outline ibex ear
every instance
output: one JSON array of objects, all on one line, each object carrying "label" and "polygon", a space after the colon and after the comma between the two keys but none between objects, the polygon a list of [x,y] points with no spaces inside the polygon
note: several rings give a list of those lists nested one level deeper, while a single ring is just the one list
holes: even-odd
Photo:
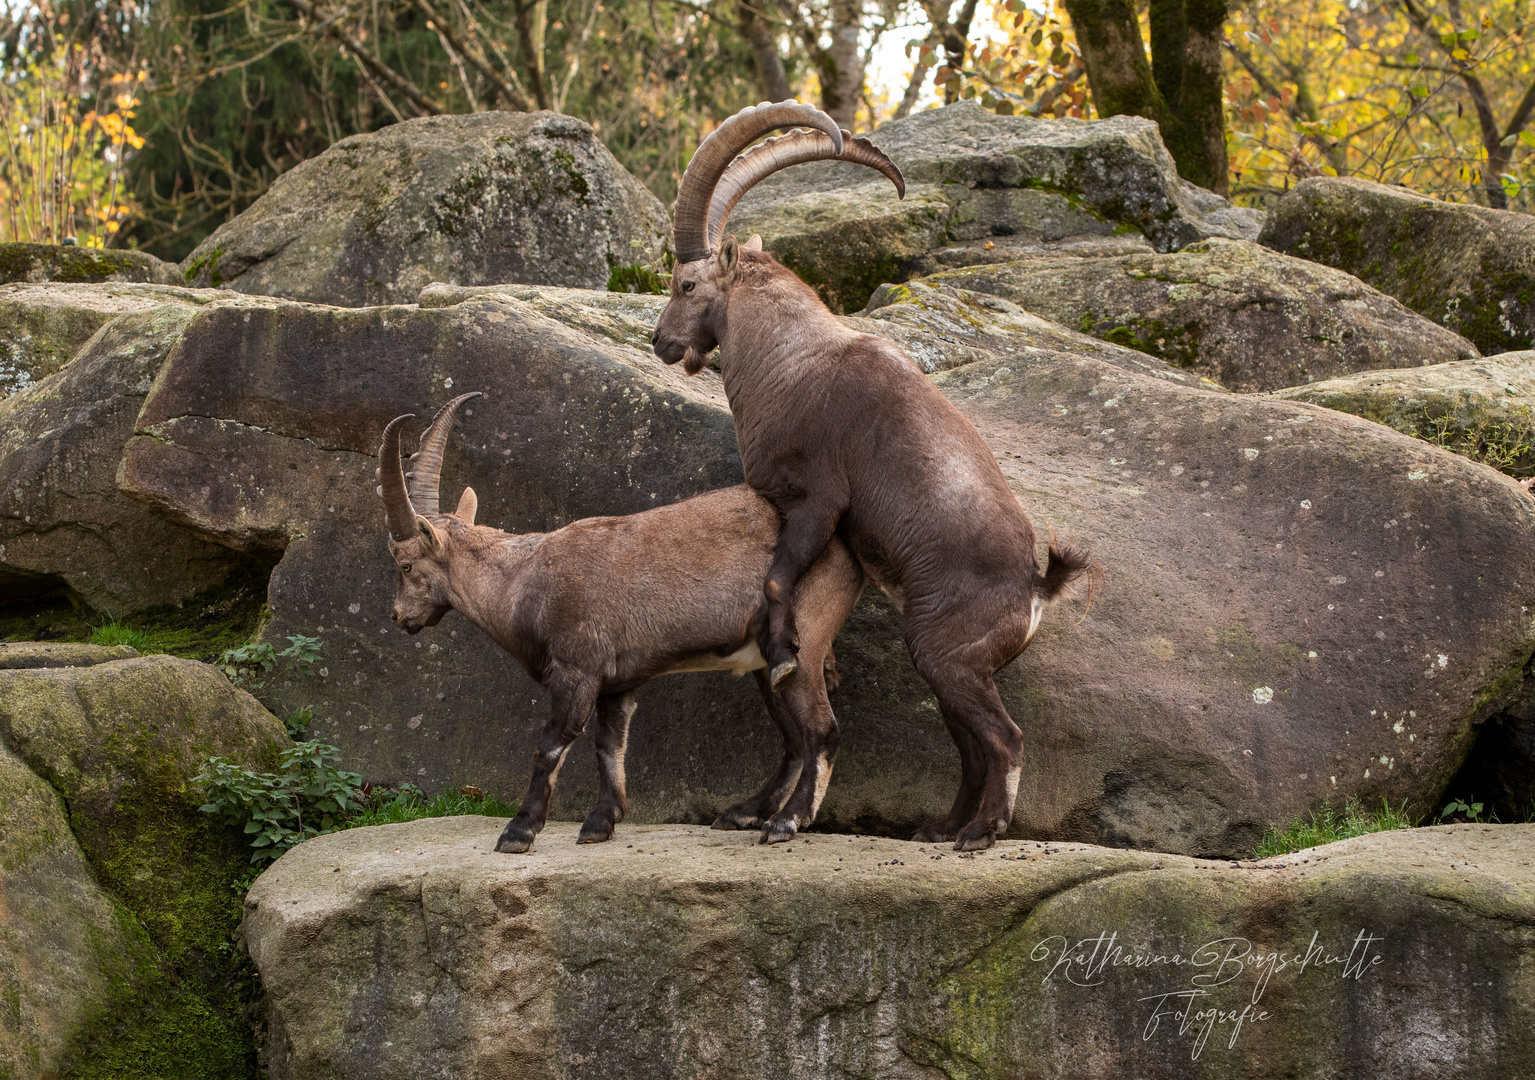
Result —
[{"label": "ibex ear", "polygon": [[473,525],[477,510],[477,497],[472,488],[466,488],[462,494],[455,511],[453,515],[467,524]]},{"label": "ibex ear", "polygon": [[444,544],[442,535],[426,518],[418,516],[416,520],[417,527],[425,549],[428,553],[437,554],[443,549]]},{"label": "ibex ear", "polygon": [[740,246],[736,236],[731,234],[724,242],[718,256],[719,265],[723,277],[727,279],[732,275],[739,262]]},{"label": "ibex ear", "polygon": [[743,245],[743,249],[749,251],[759,252],[763,251],[763,242],[760,234],[753,233]]}]

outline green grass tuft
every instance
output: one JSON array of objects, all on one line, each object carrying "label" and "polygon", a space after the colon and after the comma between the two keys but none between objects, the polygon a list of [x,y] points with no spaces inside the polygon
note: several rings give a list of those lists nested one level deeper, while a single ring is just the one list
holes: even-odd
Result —
[{"label": "green grass tuft", "polygon": [[366,810],[347,819],[341,828],[346,829],[387,824],[395,824],[425,818],[471,815],[512,818],[517,813],[518,805],[505,803],[493,795],[484,793],[473,787],[442,792],[428,799],[415,785],[407,784],[380,799],[370,799]]},{"label": "green grass tuft", "polygon": [[96,644],[107,646],[129,646],[143,653],[148,653],[161,651],[153,647],[149,639],[143,632],[117,620],[113,620],[92,628],[91,641]]},{"label": "green grass tuft", "polygon": [[1407,814],[1405,800],[1400,808],[1394,808],[1383,798],[1381,808],[1373,812],[1365,810],[1356,798],[1350,797],[1340,813],[1329,804],[1294,819],[1285,827],[1271,826],[1257,847],[1256,858],[1264,859],[1370,833],[1415,827],[1419,822]]}]

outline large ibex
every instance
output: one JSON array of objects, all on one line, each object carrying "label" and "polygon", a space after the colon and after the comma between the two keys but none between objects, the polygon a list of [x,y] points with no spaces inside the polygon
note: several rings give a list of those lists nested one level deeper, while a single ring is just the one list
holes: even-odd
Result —
[{"label": "large ibex", "polygon": [[[748,484],[774,503],[783,522],[764,588],[769,613],[759,640],[774,686],[798,669],[802,678],[809,658],[795,655],[806,643],[795,586],[838,535],[902,610],[907,647],[915,666],[934,692],[961,757],[962,783],[949,815],[917,832],[918,841],[954,840],[958,850],[988,847],[1011,823],[1021,765],[1023,737],[1000,700],[992,676],[1026,649],[1038,627],[1043,607],[1096,569],[1082,552],[1052,543],[1044,570],[1037,565],[1035,533],[988,447],[973,427],[894,344],[844,327],[809,288],[772,257],[723,234],[730,209],[752,185],[789,164],[822,159],[848,160],[874,167],[904,191],[898,168],[867,140],[855,139],[815,108],[790,101],[749,107],[721,124],[699,147],[681,182],[674,218],[675,264],[670,298],[652,339],[657,356],[695,372],[716,345]],[[746,148],[769,131],[796,125],[809,127],[755,146]]]},{"label": "large ibex", "polygon": [[510,534],[474,523],[478,499],[466,488],[452,515],[439,511],[439,479],[450,426],[458,407],[477,392],[448,401],[421,437],[408,482],[400,460],[400,427],[411,415],[391,420],[383,434],[378,470],[392,554],[399,570],[392,617],[400,628],[413,635],[456,609],[513,657],[551,694],[551,711],[537,750],[528,795],[498,840],[498,852],[527,852],[544,824],[559,766],[595,710],[601,791],[598,803],[581,828],[579,842],[607,841],[627,809],[623,755],[637,687],[661,674],[717,670],[755,673],[770,715],[784,734],[784,757],[775,775],[759,793],[723,811],[715,828],[763,828],[763,842],[788,840],[815,818],[840,741],[824,678],[834,638],[860,594],[865,576],[842,544],[832,544],[804,577],[796,595],[807,614],[801,625],[801,655],[805,669],[789,692],[775,695],[767,686],[756,638],[764,613],[762,586],[777,538],[777,513],[744,485],[723,489],[632,515],[584,519],[547,534]]}]

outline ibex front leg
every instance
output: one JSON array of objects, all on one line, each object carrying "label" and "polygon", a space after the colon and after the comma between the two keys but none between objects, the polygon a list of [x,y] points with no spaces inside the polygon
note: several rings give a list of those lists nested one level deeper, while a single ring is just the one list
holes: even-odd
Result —
[{"label": "ibex front leg", "polygon": [[558,668],[545,683],[552,695],[550,716],[541,735],[539,747],[534,756],[534,767],[528,793],[517,814],[506,826],[496,846],[498,852],[519,853],[528,851],[546,822],[549,803],[558,771],[570,746],[582,733],[596,702],[599,685],[598,680]]},{"label": "ibex front leg", "polygon": [[773,560],[764,587],[768,615],[758,644],[768,667],[769,684],[776,690],[783,680],[798,668],[798,639],[792,601],[796,584],[823,553],[846,507],[846,502],[801,499],[779,505],[782,523]]},{"label": "ibex front leg", "polygon": [[596,754],[601,788],[597,805],[582,825],[577,843],[597,843],[611,839],[616,825],[625,816],[627,805],[624,766],[628,727],[636,705],[635,695],[631,693],[602,695],[597,702]]}]

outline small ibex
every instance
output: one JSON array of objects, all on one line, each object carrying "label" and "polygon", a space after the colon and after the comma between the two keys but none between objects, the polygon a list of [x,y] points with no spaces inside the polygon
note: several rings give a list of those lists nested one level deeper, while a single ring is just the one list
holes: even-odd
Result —
[{"label": "small ibex", "polygon": [[715,828],[763,828],[763,843],[787,840],[812,821],[824,794],[839,743],[837,724],[828,700],[825,672],[833,640],[860,595],[864,574],[845,546],[836,540],[801,580],[796,595],[801,675],[782,695],[770,692],[756,638],[766,609],[762,589],[778,537],[778,512],[742,484],[635,514],[579,520],[548,534],[511,534],[474,523],[478,499],[467,487],[452,515],[439,512],[439,483],[444,449],[455,412],[474,392],[448,401],[423,434],[408,483],[400,459],[400,427],[413,413],[389,422],[380,447],[379,482],[398,578],[392,619],[412,635],[456,609],[519,662],[551,695],[551,712],[540,739],[528,795],[497,841],[497,852],[527,852],[544,825],[559,766],[595,710],[601,795],[582,826],[578,843],[607,841],[626,812],[624,753],[637,687],[668,673],[719,670],[754,673],[770,714],[783,733],[785,750],[778,770],[760,792],[722,812]]}]

